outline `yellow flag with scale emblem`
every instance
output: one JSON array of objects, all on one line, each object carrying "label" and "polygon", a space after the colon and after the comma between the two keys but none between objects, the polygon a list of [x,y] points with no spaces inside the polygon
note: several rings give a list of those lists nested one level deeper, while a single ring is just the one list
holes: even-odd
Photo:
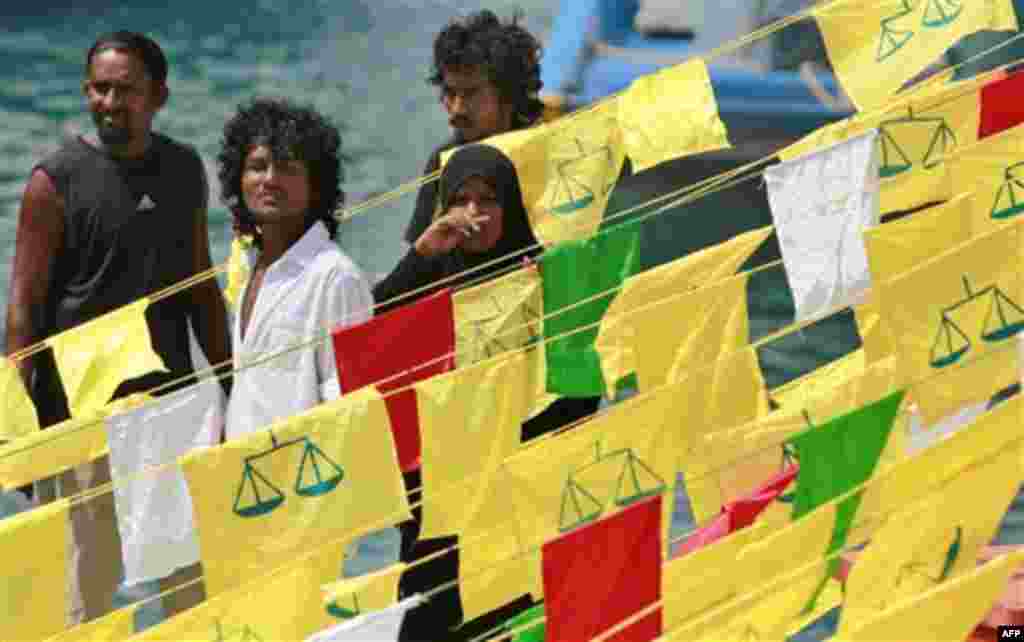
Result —
[{"label": "yellow flag with scale emblem", "polygon": [[840,0],[822,4],[811,11],[820,28],[831,63],[844,89],[859,110],[866,111],[882,106],[910,80],[936,61],[963,37],[982,30],[1016,31],[1018,27],[1012,0],[990,0],[986,2],[967,2],[960,0],[880,0],[869,2]]},{"label": "yellow flag with scale emblem", "polygon": [[974,191],[975,199],[970,221],[970,230],[973,235],[978,235],[1007,223],[1014,222],[1024,211],[1024,124],[984,139],[970,146],[957,149],[949,159],[951,187],[953,191]]},{"label": "yellow flag with scale emblem", "polygon": [[[618,99],[613,98],[559,120],[487,138],[482,143],[498,149],[514,163],[533,233],[540,242],[547,244],[588,238],[596,232],[602,221],[609,196],[619,176],[624,160],[624,150],[618,122]],[[441,154],[441,171],[453,153],[458,152],[458,148]]]}]

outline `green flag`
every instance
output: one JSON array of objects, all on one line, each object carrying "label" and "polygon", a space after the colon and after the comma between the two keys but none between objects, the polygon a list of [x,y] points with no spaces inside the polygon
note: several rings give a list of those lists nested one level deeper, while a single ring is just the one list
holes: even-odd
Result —
[{"label": "green flag", "polygon": [[[616,290],[553,316],[549,315],[614,288],[621,288],[624,281],[636,271],[638,263],[639,222],[629,222],[608,229],[586,240],[561,242],[542,256],[544,323],[544,337],[548,339],[599,321],[617,294]],[[599,327],[595,326],[546,344],[547,381],[547,392],[573,397],[600,396],[606,389],[598,353],[594,346]]]},{"label": "green flag", "polygon": [[[905,391],[900,390],[885,397],[878,401],[838,417],[823,425],[810,428],[791,438],[790,443],[795,447],[799,465],[792,518],[797,519],[821,505],[853,489],[870,478],[886,445]],[[836,509],[836,522],[827,554],[831,554],[843,548],[862,494],[858,493],[840,502]]]},{"label": "green flag", "polygon": [[526,629],[512,637],[512,642],[544,642],[546,627],[543,618],[545,613],[543,604],[538,604],[510,619],[505,624],[506,631],[510,631],[532,622],[537,621],[532,627]]}]

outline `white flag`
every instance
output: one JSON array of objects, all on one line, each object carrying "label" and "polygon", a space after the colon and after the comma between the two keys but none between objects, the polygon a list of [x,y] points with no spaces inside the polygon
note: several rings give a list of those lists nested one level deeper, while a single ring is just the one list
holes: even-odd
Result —
[{"label": "white flag", "polygon": [[871,284],[863,232],[879,223],[879,158],[876,145],[877,129],[864,134],[766,169],[764,173],[769,200],[785,268],[795,302],[797,322],[807,320],[838,307],[862,302]]},{"label": "white flag", "polygon": [[394,642],[398,640],[398,636],[406,613],[424,601],[420,595],[414,595],[393,605],[381,610],[361,615],[319,632],[307,638],[306,642]]},{"label": "white flag", "polygon": [[[199,541],[194,529],[192,502],[183,473],[174,460],[195,448],[213,445],[218,440],[223,423],[223,395],[216,379],[208,378],[190,387],[155,399],[144,406],[108,417],[107,424],[111,467],[115,482],[115,502],[124,562],[126,586],[161,578],[199,561]],[[139,472],[162,464],[173,464],[153,473]]]}]

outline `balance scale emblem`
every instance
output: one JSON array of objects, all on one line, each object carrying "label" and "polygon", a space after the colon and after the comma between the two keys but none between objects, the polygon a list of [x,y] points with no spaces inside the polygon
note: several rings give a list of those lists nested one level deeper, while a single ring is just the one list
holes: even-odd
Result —
[{"label": "balance scale emblem", "polygon": [[[915,11],[921,5],[913,5],[910,0],[903,0],[897,12],[881,20],[878,46],[876,52],[876,62],[882,62],[898,52],[914,37],[915,33],[912,29],[902,29],[891,25]],[[961,14],[963,10],[962,4],[957,0],[924,0],[926,5],[921,22],[921,26],[926,29],[935,29],[947,26],[956,20]]]},{"label": "balance scale emblem", "polygon": [[981,339],[986,342],[995,343],[1007,340],[1024,330],[1024,310],[996,285],[990,285],[976,292],[972,289],[965,274],[963,280],[966,296],[941,311],[941,320],[929,353],[929,364],[936,369],[947,367],[959,361],[972,347],[972,342],[968,335],[950,315],[963,306],[978,300],[987,300],[987,308],[980,334]]}]

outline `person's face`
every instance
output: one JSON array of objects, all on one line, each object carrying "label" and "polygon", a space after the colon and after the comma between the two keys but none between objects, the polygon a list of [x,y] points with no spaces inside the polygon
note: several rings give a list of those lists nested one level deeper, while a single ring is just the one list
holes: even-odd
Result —
[{"label": "person's face", "polygon": [[480,224],[480,230],[462,241],[460,245],[463,250],[473,253],[480,253],[488,251],[495,247],[501,238],[503,231],[503,209],[497,198],[496,192],[489,182],[479,177],[471,177],[464,182],[451,201],[449,212],[462,212],[476,216],[484,215],[490,218]]},{"label": "person's face", "polygon": [[441,101],[449,117],[449,124],[460,133],[466,142],[473,142],[495,134],[507,131],[511,128],[511,106],[504,103],[496,87],[479,68],[471,67],[445,68],[442,75]]},{"label": "person's face", "polygon": [[164,86],[153,81],[141,60],[133,53],[110,49],[95,54],[91,62],[83,88],[100,140],[110,146],[125,146],[145,140],[150,132],[153,118],[166,100],[166,90]]},{"label": "person's face", "polygon": [[241,182],[242,194],[246,206],[258,225],[289,223],[296,223],[303,220],[312,203],[312,191],[308,165],[302,160],[275,160],[269,148],[264,145],[257,145],[250,148],[244,160]]}]

